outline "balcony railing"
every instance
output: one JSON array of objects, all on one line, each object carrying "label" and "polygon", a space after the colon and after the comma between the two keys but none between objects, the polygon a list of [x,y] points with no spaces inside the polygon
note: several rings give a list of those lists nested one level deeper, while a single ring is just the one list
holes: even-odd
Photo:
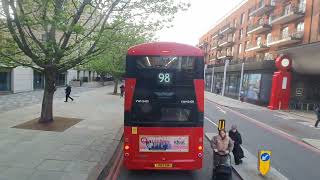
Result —
[{"label": "balcony railing", "polygon": [[236,28],[234,24],[227,24],[229,25],[225,25],[225,26],[221,28],[221,32],[219,33],[224,34],[233,33],[234,32]]},{"label": "balcony railing", "polygon": [[245,51],[245,52],[256,51],[256,52],[263,51],[269,49],[269,45],[268,47],[265,43],[260,43],[258,44],[252,44],[248,45],[248,46]]},{"label": "balcony railing", "polygon": [[302,31],[296,31],[294,32],[282,35],[278,37],[273,37],[270,42],[267,43],[267,46],[282,46],[291,44],[296,43],[302,40],[303,38],[304,32]]},{"label": "balcony railing", "polygon": [[270,26],[268,22],[258,22],[258,23],[251,25],[248,27],[248,31],[247,34],[259,34],[265,32],[269,30],[271,30],[272,27]]},{"label": "balcony railing", "polygon": [[220,47],[219,45],[217,41],[213,43],[211,49],[212,50],[221,51],[222,49],[221,45]]},{"label": "balcony railing", "polygon": [[222,34],[219,32],[215,34],[212,36],[212,39],[222,39],[223,38],[223,34]]},{"label": "balcony railing", "polygon": [[272,2],[270,1],[269,0],[268,4],[265,4],[263,0],[262,3],[258,4],[258,5],[254,10],[253,9],[249,15],[250,16],[261,16],[270,12],[275,8],[275,5],[270,3]]},{"label": "balcony railing", "polygon": [[233,54],[232,56],[231,52],[222,52],[220,53],[219,53],[217,58],[220,60],[231,59],[233,58]]},{"label": "balcony railing", "polygon": [[283,11],[280,15],[272,16],[271,19],[271,24],[285,24],[292,21],[302,17],[305,15],[305,4],[299,4],[301,5],[291,7],[290,11],[286,12],[287,11]]},{"label": "balcony railing", "polygon": [[232,46],[234,42],[232,37],[227,37],[223,38],[219,43],[219,46],[224,47],[228,47]]}]

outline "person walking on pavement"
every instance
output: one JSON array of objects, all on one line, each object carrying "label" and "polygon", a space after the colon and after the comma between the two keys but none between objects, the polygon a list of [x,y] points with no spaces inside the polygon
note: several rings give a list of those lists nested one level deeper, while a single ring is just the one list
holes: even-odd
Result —
[{"label": "person walking on pavement", "polygon": [[73,102],[74,99],[70,97],[71,91],[71,86],[69,85],[68,84],[65,90],[66,98],[64,102],[68,102],[69,97]]},{"label": "person walking on pavement", "polygon": [[224,129],[220,130],[219,129],[219,134],[216,136],[214,136],[210,143],[211,143],[211,146],[214,151],[213,163],[213,167],[214,169],[220,164],[227,163],[228,159],[228,156],[225,155],[228,155],[233,149],[233,142]]},{"label": "person walking on pavement", "polygon": [[232,139],[234,143],[234,147],[232,151],[234,156],[235,164],[238,165],[242,163],[242,160],[240,159],[244,158],[244,153],[240,145],[242,144],[242,141],[241,134],[238,132],[237,127],[236,125],[232,125],[231,130],[229,132],[229,137]]},{"label": "person walking on pavement", "polygon": [[125,85],[124,87],[123,83],[120,87],[120,92],[121,92],[120,96],[123,97],[125,89]]},{"label": "person walking on pavement", "polygon": [[314,109],[316,110],[314,110],[317,116],[317,121],[316,119],[315,127],[317,128],[320,121],[320,109],[319,105]]}]

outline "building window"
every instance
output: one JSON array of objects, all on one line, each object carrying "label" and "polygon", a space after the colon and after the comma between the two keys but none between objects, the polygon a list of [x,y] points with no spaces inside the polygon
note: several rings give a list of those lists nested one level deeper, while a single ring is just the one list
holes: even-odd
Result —
[{"label": "building window", "polygon": [[234,53],[234,47],[232,47],[231,50],[231,54],[233,57]]},{"label": "building window", "polygon": [[304,22],[299,22],[301,23],[298,23],[296,28],[298,32],[304,32]]},{"label": "building window", "polygon": [[271,3],[269,3],[273,6],[277,5],[276,4],[276,0],[271,0]]},{"label": "building window", "polygon": [[269,33],[267,35],[267,44],[271,43],[272,41],[272,35],[273,34]]},{"label": "building window", "polygon": [[236,19],[234,19],[233,22],[234,27],[237,27]]},{"label": "building window", "polygon": [[235,32],[234,34],[233,32],[232,37],[233,42],[235,42]]},{"label": "building window", "polygon": [[268,21],[269,24],[271,24],[272,20],[272,16],[269,16]]},{"label": "building window", "polygon": [[246,36],[248,37],[249,36],[248,31],[248,25],[246,28]]},{"label": "building window", "polygon": [[248,49],[250,45],[250,41],[246,41],[246,45],[245,49]]},{"label": "building window", "polygon": [[259,19],[259,23],[261,26],[264,22],[264,19],[262,18]]},{"label": "building window", "polygon": [[241,15],[240,24],[243,24],[245,20],[245,13],[242,13]]},{"label": "building window", "polygon": [[299,11],[301,12],[305,12],[306,6],[306,0],[300,0],[299,5]]},{"label": "building window", "polygon": [[259,0],[258,8],[259,6],[259,8],[263,6],[264,6],[264,0]]},{"label": "building window", "polygon": [[239,44],[239,46],[238,53],[241,54],[242,50],[242,44]]},{"label": "building window", "polygon": [[261,37],[260,36],[256,38],[256,44],[259,46],[261,43]]},{"label": "building window", "polygon": [[227,56],[232,56],[231,51],[230,47],[229,49],[228,47],[226,54],[227,52]]},{"label": "building window", "polygon": [[291,9],[291,4],[287,4],[289,5],[286,5],[284,9],[284,13],[282,14],[286,15],[290,13]]},{"label": "building window", "polygon": [[243,29],[240,29],[239,32],[239,39],[242,39],[243,35]]},{"label": "building window", "polygon": [[282,33],[281,33],[282,35],[282,39],[287,38],[288,38],[289,34],[289,29],[290,28],[286,27],[282,29]]}]

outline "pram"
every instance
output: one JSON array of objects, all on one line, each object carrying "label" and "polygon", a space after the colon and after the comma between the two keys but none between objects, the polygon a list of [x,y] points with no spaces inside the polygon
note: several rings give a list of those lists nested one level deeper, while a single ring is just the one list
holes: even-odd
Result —
[{"label": "pram", "polygon": [[215,167],[214,169],[213,167],[212,180],[231,180],[232,178],[232,173],[231,158],[230,154],[222,155],[216,152],[214,152],[214,158],[218,158],[216,157],[219,156],[219,159],[217,164],[213,163],[213,164]]}]

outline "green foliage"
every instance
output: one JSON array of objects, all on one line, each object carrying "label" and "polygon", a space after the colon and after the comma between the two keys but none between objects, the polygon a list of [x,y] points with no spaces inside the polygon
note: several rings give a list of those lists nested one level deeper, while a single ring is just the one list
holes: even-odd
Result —
[{"label": "green foliage", "polygon": [[[92,0],[76,1],[72,0],[68,1],[64,0],[1,0],[0,17],[6,17],[0,20],[0,30],[3,29],[7,32],[6,36],[10,36],[10,42],[0,47],[0,55],[2,63],[14,63],[18,65],[23,65],[31,67],[43,72],[52,71],[59,73],[65,71],[78,65],[84,64],[95,57],[109,50],[111,41],[107,40],[110,36],[118,33],[123,34],[122,29],[125,23],[126,28],[130,26],[135,30],[139,29],[139,36],[144,29],[147,36],[160,29],[170,24],[175,14],[180,10],[184,10],[189,7],[189,4],[172,0]],[[138,33],[130,33],[134,36]],[[114,41],[113,44],[118,44]]]},{"label": "green foliage", "polygon": [[118,26],[118,31],[114,32],[108,32],[102,35],[104,41],[107,41],[109,46],[107,48],[108,50],[92,59],[86,66],[86,67],[91,69],[95,71],[101,75],[108,75],[106,74],[112,75],[115,79],[119,79],[124,73],[125,69],[125,59],[126,53],[128,48],[136,44],[145,42],[150,41],[154,34],[145,30],[143,26],[138,27],[131,24],[124,24],[124,23]]}]

